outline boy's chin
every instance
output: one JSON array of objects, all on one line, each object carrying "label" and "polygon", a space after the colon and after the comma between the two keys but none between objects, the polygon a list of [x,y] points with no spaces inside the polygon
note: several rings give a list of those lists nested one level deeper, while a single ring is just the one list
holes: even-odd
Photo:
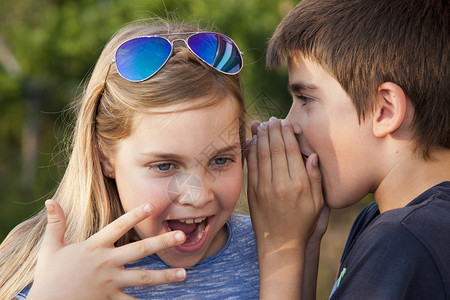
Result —
[{"label": "boy's chin", "polygon": [[324,201],[329,208],[336,210],[344,209],[354,205],[354,204],[358,203],[361,199],[357,199],[357,200],[345,198],[346,199],[340,199],[336,197],[331,197],[328,199],[325,194],[325,196]]}]

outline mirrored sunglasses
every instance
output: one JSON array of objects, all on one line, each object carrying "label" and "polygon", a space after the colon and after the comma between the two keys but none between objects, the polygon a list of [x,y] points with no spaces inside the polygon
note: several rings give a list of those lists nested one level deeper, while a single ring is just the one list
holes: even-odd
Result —
[{"label": "mirrored sunglasses", "polygon": [[[169,59],[172,53],[174,41],[184,41],[188,48],[202,61],[220,72],[231,75],[239,73],[243,66],[242,54],[235,42],[226,36],[221,34],[210,32],[196,32],[194,33],[182,33],[162,34],[138,37],[127,41],[120,45],[116,52],[114,60],[119,74],[124,78],[130,81],[137,82],[149,79],[161,69]],[[175,39],[171,41],[164,37],[168,35],[182,35],[184,34],[191,34],[185,39]]]}]

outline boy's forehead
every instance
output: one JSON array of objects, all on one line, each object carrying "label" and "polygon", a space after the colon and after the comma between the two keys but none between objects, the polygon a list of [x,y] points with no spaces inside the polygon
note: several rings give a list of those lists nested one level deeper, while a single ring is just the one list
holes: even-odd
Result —
[{"label": "boy's forehead", "polygon": [[303,82],[305,86],[315,87],[320,87],[324,84],[321,83],[327,82],[331,80],[336,82],[339,86],[341,86],[334,75],[327,71],[327,68],[323,66],[318,61],[309,55],[306,56],[302,53],[298,52],[289,56],[288,65],[288,70],[289,80],[290,84],[299,81]]},{"label": "boy's forehead", "polygon": [[302,67],[309,66],[314,66],[325,71],[325,69],[314,56],[305,54],[305,53],[299,51],[290,54],[287,61],[288,61],[288,68],[295,67],[304,66]]},{"label": "boy's forehead", "polygon": [[292,82],[300,81],[305,82],[307,81],[312,82],[318,80],[329,73],[324,72],[323,68],[315,61],[311,60],[312,59],[306,57],[301,53],[295,53],[297,54],[290,55],[288,61],[288,66],[289,80],[292,84]]}]

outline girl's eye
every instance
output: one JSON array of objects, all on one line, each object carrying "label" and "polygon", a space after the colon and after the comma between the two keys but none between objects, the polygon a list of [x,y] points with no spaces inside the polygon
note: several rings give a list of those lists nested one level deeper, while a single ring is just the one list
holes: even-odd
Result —
[{"label": "girl's eye", "polygon": [[233,162],[233,159],[226,157],[216,157],[218,158],[214,158],[211,162],[212,165],[219,168],[226,167],[232,162]]},{"label": "girl's eye", "polygon": [[214,159],[214,163],[217,165],[225,165],[229,160],[229,158],[225,158],[221,157],[222,158],[218,158]]},{"label": "girl's eye", "polygon": [[155,164],[151,166],[150,167],[150,168],[160,172],[166,172],[176,167],[174,164],[170,163],[157,163],[159,164]]}]

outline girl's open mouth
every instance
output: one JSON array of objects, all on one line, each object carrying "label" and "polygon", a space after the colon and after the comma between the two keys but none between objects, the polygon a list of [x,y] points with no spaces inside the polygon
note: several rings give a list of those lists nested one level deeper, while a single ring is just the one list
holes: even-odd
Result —
[{"label": "girl's open mouth", "polygon": [[165,223],[165,229],[168,231],[179,230],[184,232],[186,236],[186,241],[182,244],[175,247],[174,248],[181,252],[194,252],[200,250],[203,246],[207,238],[209,232],[210,226],[213,216],[205,217],[187,219],[171,220],[167,220]]}]

